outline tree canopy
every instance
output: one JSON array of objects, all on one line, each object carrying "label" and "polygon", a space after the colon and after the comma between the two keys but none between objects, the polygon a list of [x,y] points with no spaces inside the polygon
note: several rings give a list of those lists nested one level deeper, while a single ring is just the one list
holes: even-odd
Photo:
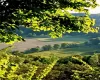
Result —
[{"label": "tree canopy", "polygon": [[[69,32],[76,32],[74,31],[87,33],[90,32],[97,32],[98,30],[98,29],[93,27],[95,22],[95,20],[89,17],[88,8],[94,8],[99,5],[96,2],[96,0],[0,0],[0,42],[6,42],[6,43],[24,40],[23,38],[16,33],[16,29],[19,29],[19,25],[23,25],[27,28],[31,28],[34,31],[42,31],[40,30],[46,31],[50,31],[49,35],[54,38],[57,37],[61,37],[64,33]],[[75,11],[84,13],[84,16],[75,16],[70,13],[69,10],[73,10]]]}]

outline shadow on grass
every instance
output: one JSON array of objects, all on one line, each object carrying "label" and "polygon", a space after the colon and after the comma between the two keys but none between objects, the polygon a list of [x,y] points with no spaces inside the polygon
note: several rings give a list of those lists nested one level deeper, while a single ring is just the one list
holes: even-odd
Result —
[{"label": "shadow on grass", "polygon": [[37,52],[39,52],[41,51],[37,48],[30,48],[32,49],[28,49],[23,52],[25,54],[29,54]]},{"label": "shadow on grass", "polygon": [[81,55],[83,55],[81,56],[87,55],[100,54],[100,50],[94,48],[94,51],[93,48],[87,48],[89,47],[85,48],[83,47],[81,48],[70,48],[64,49],[61,51],[65,54],[78,55],[76,54]]},{"label": "shadow on grass", "polygon": [[79,55],[85,56],[83,55],[89,55],[100,54],[100,51],[92,51],[90,52],[85,52]]},{"label": "shadow on grass", "polygon": [[86,55],[94,55],[94,52],[85,52],[79,55],[85,56]]}]

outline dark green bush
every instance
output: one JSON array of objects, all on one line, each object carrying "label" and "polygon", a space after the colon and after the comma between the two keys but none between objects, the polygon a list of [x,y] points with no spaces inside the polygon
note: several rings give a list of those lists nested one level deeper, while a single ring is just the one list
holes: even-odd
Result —
[{"label": "dark green bush", "polygon": [[52,50],[52,46],[50,45],[46,45],[42,47],[42,51],[47,51]]},{"label": "dark green bush", "polygon": [[56,50],[60,48],[60,45],[58,44],[54,44],[53,47],[54,50]]},{"label": "dark green bush", "polygon": [[29,49],[23,52],[25,53],[25,54],[37,52],[41,51],[40,47],[38,45],[37,47]]},{"label": "dark green bush", "polygon": [[68,44],[66,43],[62,43],[61,45],[61,49],[65,49],[66,48]]},{"label": "dark green bush", "polygon": [[89,61],[91,56],[84,56],[82,60],[89,64]]},{"label": "dark green bush", "polygon": [[97,66],[99,61],[98,56],[98,54],[95,54],[91,56],[89,60],[89,64],[93,66]]}]

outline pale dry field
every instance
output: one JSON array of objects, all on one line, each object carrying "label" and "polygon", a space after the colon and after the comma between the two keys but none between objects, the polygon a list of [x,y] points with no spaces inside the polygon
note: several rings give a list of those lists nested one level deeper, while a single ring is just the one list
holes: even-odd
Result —
[{"label": "pale dry field", "polygon": [[[23,42],[18,42],[14,43],[14,47],[13,50],[17,50],[22,51],[32,48],[37,47],[37,46],[41,47],[45,45],[52,45],[57,43],[57,44],[62,42],[46,42],[36,39],[24,39],[27,41]],[[0,49],[2,49],[8,46],[9,46],[9,45],[2,43],[0,43]]]},{"label": "pale dry field", "polygon": [[[24,39],[27,41],[23,42],[16,42],[12,45],[14,45],[13,51],[14,50],[24,51],[38,46],[41,47],[45,45],[51,45],[55,44],[68,43],[79,43],[85,41],[85,38],[71,37],[64,37],[62,38],[57,39],[45,38],[30,38]],[[9,45],[2,43],[0,43],[0,49],[2,49],[8,46],[9,46]]]}]

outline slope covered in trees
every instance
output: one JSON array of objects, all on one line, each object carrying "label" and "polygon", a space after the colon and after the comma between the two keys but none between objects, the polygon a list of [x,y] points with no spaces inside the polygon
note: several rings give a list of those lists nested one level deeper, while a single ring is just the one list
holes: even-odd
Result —
[{"label": "slope covered in trees", "polygon": [[0,79],[3,80],[34,80],[96,80],[100,80],[100,54],[96,54],[89,56],[85,56],[75,55],[67,57],[61,58],[60,56],[59,58],[53,55],[49,56],[47,57],[49,58],[44,57],[29,55],[25,55],[19,52],[12,53],[6,48],[7,49],[0,50]]}]

